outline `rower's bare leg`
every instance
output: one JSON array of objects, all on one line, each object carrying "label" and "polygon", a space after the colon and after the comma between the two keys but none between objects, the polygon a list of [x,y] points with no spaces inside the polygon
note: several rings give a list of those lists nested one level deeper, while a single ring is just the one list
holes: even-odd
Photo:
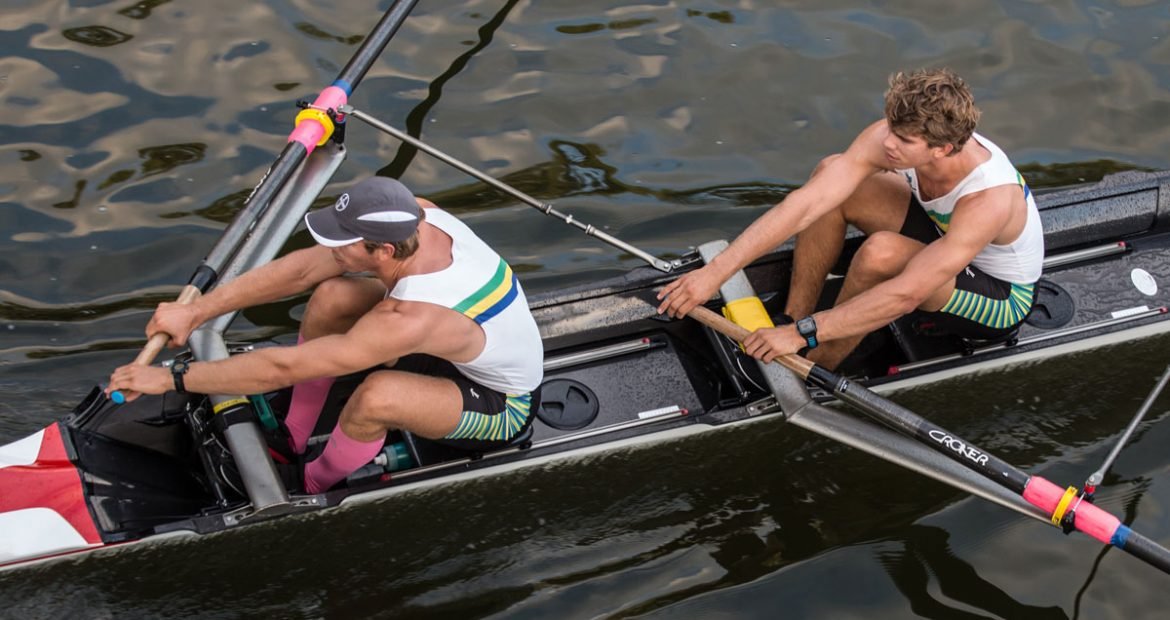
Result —
[{"label": "rower's bare leg", "polygon": [[322,455],[305,467],[306,492],[315,493],[325,491],[373,459],[383,446],[388,429],[402,429],[430,439],[440,439],[456,429],[462,413],[463,399],[456,384],[448,379],[392,370],[372,373],[358,388],[346,405]]},{"label": "rower's bare leg", "polygon": [[337,277],[324,281],[317,286],[309,300],[301,324],[300,334],[306,341],[326,335],[345,333],[363,316],[385,298],[386,287],[377,279],[366,277]]},{"label": "rower's bare leg", "polygon": [[[852,262],[835,305],[839,305],[868,290],[900,274],[913,257],[925,248],[925,244],[897,233],[880,231],[869,236],[859,249]],[[866,334],[826,341],[807,355],[809,359],[826,368],[835,369],[857,346]],[[944,306],[954,289],[955,283],[954,278],[931,294],[918,308],[935,312]]]},{"label": "rower's bare leg", "polygon": [[[904,179],[895,173],[878,173],[868,179],[839,207],[826,214],[796,236],[792,275],[785,313],[796,320],[813,313],[829,272],[840,256],[849,223],[868,234],[883,231],[900,231],[910,199],[910,190]],[[832,155],[821,161],[813,175],[820,173],[831,161],[841,155]]]},{"label": "rower's bare leg", "polygon": [[812,314],[820,297],[826,277],[839,257],[843,247],[847,226],[842,209],[838,208],[824,215],[799,234],[796,238],[790,287],[785,309],[786,314],[796,320]]},{"label": "rower's bare leg", "polygon": [[[302,322],[298,343],[326,335],[346,333],[356,321],[382,300],[385,294],[385,287],[378,281],[372,278],[355,278],[339,277],[322,282],[315,290],[308,303]],[[288,414],[284,421],[289,431],[292,450],[299,454],[303,454],[334,380],[332,376],[302,382],[294,386]]]}]

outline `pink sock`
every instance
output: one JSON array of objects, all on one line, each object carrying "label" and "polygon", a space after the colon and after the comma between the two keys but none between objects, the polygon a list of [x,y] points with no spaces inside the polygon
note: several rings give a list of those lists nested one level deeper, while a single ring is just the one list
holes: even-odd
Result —
[{"label": "pink sock", "polygon": [[338,424],[331,434],[325,449],[321,456],[306,465],[304,478],[306,492],[312,494],[323,492],[331,487],[372,460],[382,448],[386,437],[366,442],[355,440],[346,435]]},{"label": "pink sock", "polygon": [[[332,376],[303,382],[295,385],[293,390],[288,414],[285,419],[285,423],[290,433],[294,451],[299,454],[304,454],[308,441],[315,427],[328,395],[329,391],[335,380]],[[298,337],[298,345],[304,342],[303,337]]]}]

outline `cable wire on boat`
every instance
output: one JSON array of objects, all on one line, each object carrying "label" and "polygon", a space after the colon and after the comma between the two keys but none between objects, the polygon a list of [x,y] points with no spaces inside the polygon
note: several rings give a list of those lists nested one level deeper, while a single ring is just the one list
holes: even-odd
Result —
[{"label": "cable wire on boat", "polygon": [[[1051,515],[1052,524],[1059,527],[1065,523],[1105,544],[1113,545],[1170,575],[1170,550],[1132,530],[1117,518],[1091,503],[1076,501],[1076,488],[1064,490],[1047,480],[1024,472],[941,427],[849,380],[798,356],[789,354],[778,357],[775,361],[804,379],[832,392],[836,397],[876,420],[912,438],[1024,498],[1027,502]],[[742,342],[751,332],[703,306],[698,306],[687,314],[699,322]]]},{"label": "cable wire on boat", "polygon": [[379,130],[434,157],[447,164],[489,185],[514,197],[528,205],[548,215],[558,219],[610,245],[633,255],[657,269],[666,273],[670,273],[682,265],[681,261],[667,261],[656,257],[644,251],[594,227],[574,219],[572,215],[568,215],[555,210],[551,204],[542,202],[531,196],[486,174],[451,156],[349,105],[344,105],[339,109],[342,113],[362,121]]}]

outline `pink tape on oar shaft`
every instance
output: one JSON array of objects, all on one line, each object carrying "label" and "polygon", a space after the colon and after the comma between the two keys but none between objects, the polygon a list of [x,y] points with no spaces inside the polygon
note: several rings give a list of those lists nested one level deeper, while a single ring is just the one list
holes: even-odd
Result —
[{"label": "pink tape on oar shaft", "polygon": [[[288,142],[298,142],[306,148],[307,153],[312,153],[327,130],[320,123],[313,121],[306,121],[298,124],[290,134]],[[347,96],[344,90],[336,86],[329,86],[322,91],[313,103],[313,107],[326,110],[331,109],[336,111],[347,102]]]},{"label": "pink tape on oar shaft", "polygon": [[[1112,544],[1113,534],[1121,524],[1119,519],[1091,503],[1082,501],[1075,508],[1075,525],[1078,530],[1106,544]],[[1032,476],[1025,488],[1023,495],[1025,500],[1049,514],[1054,513],[1066,491],[1051,482],[1037,476]]]}]

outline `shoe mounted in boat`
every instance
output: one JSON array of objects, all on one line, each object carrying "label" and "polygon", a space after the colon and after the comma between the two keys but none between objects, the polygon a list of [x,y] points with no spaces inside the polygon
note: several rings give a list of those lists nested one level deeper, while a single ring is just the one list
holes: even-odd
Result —
[{"label": "shoe mounted in boat", "polygon": [[295,464],[303,462],[302,456],[296,452],[289,430],[282,419],[278,419],[276,428],[272,430],[265,430],[263,434],[270,455],[275,464]]},{"label": "shoe mounted in boat", "polygon": [[287,463],[275,462],[274,465],[278,476],[286,490],[290,494],[304,494],[304,463],[298,459],[293,462]]}]

